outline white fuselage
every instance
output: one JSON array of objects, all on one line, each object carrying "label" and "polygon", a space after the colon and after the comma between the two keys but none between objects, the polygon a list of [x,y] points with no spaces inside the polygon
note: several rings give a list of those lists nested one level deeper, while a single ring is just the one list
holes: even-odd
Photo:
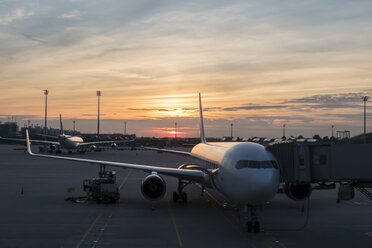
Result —
[{"label": "white fuselage", "polygon": [[76,136],[64,135],[60,135],[59,138],[59,142],[61,146],[62,147],[66,149],[77,149],[79,146],[83,141],[84,140],[80,137]]},{"label": "white fuselage", "polygon": [[192,149],[191,154],[194,158],[204,161],[207,169],[218,169],[213,177],[213,181],[214,187],[232,201],[238,204],[259,205],[264,203],[270,200],[274,197],[278,190],[280,179],[280,174],[275,157],[271,153],[266,150],[264,146],[255,143],[245,142],[217,142],[215,143],[201,143],[197,145]]}]

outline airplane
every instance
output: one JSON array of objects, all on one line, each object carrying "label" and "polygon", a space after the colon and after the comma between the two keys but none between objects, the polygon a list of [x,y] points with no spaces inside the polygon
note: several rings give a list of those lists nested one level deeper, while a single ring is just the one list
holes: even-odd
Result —
[{"label": "airplane", "polygon": [[[102,141],[86,142],[79,136],[74,136],[64,134],[64,132],[61,113],[60,115],[60,126],[61,134],[57,136],[52,136],[43,134],[40,136],[51,138],[58,139],[58,141],[35,140],[29,140],[33,143],[45,144],[49,146],[50,150],[56,150],[57,153],[61,153],[61,148],[67,149],[70,153],[75,149],[82,154],[85,150],[88,146],[92,150],[96,150],[96,145],[103,144],[111,144],[111,148],[116,148],[118,142],[122,143],[124,142],[126,143],[134,140],[128,140],[106,141]],[[0,139],[8,140],[13,141],[25,141],[25,139],[9,138],[4,138],[0,137]],[[42,147],[40,147],[40,151],[44,151]]]},{"label": "airplane", "polygon": [[[214,142],[208,143],[205,136],[201,97],[199,92],[200,132],[201,143],[197,144],[190,152],[151,148],[154,150],[189,156],[196,159],[196,163],[182,165],[177,168],[171,168],[147,165],[135,164],[88,159],[39,154],[32,153],[29,140],[28,131],[26,131],[27,143],[27,151],[30,155],[39,157],[81,162],[103,166],[110,166],[140,170],[149,173],[142,182],[141,189],[143,196],[149,200],[157,200],[162,198],[166,191],[166,184],[161,175],[171,176],[179,179],[177,192],[173,192],[173,202],[179,202],[177,201],[187,202],[187,195],[184,188],[191,183],[199,183],[202,187],[202,193],[205,187],[215,189],[221,193],[230,201],[236,204],[244,207],[247,219],[246,226],[247,232],[260,232],[260,223],[257,216],[256,211],[258,207],[272,199],[277,194],[280,183],[280,172],[278,164],[275,157],[260,144],[248,142]],[[301,191],[304,187],[295,185],[286,185],[285,192],[291,199],[302,200],[306,197],[301,197],[297,192]]]}]

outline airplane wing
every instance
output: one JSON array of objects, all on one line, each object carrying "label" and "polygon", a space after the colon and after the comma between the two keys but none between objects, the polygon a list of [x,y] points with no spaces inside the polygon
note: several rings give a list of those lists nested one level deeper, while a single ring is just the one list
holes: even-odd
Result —
[{"label": "airplane wing", "polygon": [[156,151],[160,152],[164,152],[176,154],[180,155],[191,156],[191,153],[189,152],[175,150],[163,149],[151,147],[144,147],[144,149]]},{"label": "airplane wing", "polygon": [[[38,140],[30,140],[30,142],[35,143],[47,144],[60,145],[60,144],[61,143],[52,141]],[[0,137],[0,139],[5,140],[11,141],[22,142],[26,142],[26,139],[10,138],[6,138]]]},{"label": "airplane wing", "polygon": [[210,175],[204,172],[199,170],[185,169],[181,169],[162,167],[146,165],[135,164],[116,162],[105,161],[88,159],[68,157],[57,156],[51,155],[38,154],[32,153],[29,140],[28,130],[26,130],[27,150],[28,154],[34,156],[46,158],[63,160],[79,162],[102,165],[114,166],[115,167],[132,169],[141,170],[149,173],[156,172],[160,174],[166,175],[174,177],[181,179],[189,180],[200,183],[205,185],[209,184],[210,180]]},{"label": "airplane wing", "polygon": [[104,144],[121,143],[129,143],[133,141],[134,141],[134,139],[132,140],[122,140],[106,141],[101,141],[89,142],[85,142],[79,143],[79,146],[87,146],[91,145]]},{"label": "airplane wing", "polygon": [[45,137],[56,139],[60,138],[58,136],[54,136],[42,134],[40,134],[40,136]]}]

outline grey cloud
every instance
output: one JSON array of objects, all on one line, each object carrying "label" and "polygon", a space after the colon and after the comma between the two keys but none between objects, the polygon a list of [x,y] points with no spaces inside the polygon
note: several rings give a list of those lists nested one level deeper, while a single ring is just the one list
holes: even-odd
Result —
[{"label": "grey cloud", "polygon": [[288,116],[252,116],[245,118],[251,122],[257,122],[259,121],[270,122],[270,123],[274,121],[291,121],[310,122],[315,121],[315,119],[314,118],[302,115],[292,115]]},{"label": "grey cloud", "polygon": [[34,36],[26,34],[23,34],[24,37],[30,40],[42,43],[44,43],[44,41],[40,39],[34,37]]},{"label": "grey cloud", "polygon": [[[348,120],[362,120],[364,113],[360,112],[361,113],[345,114],[321,114],[320,116],[328,118],[330,117],[334,118],[338,118]],[[367,119],[372,119],[372,115],[367,115]]]},{"label": "grey cloud", "polygon": [[246,110],[256,110],[273,109],[280,109],[287,108],[287,106],[285,105],[247,105],[245,106],[231,107],[227,108],[223,108],[224,111],[229,111]]},{"label": "grey cloud", "polygon": [[364,92],[353,93],[331,94],[316,95],[294,99],[282,102],[282,104],[297,104],[293,106],[294,109],[298,108],[307,109],[305,108],[316,109],[331,109],[354,108],[360,108],[362,104],[362,97],[366,95],[371,95],[372,91],[368,90]]},{"label": "grey cloud", "polygon": [[204,110],[202,111],[206,112],[210,111],[211,112],[217,111],[223,109],[220,107],[207,107],[202,109]]},{"label": "grey cloud", "polygon": [[153,111],[166,112],[175,111],[178,109],[173,109],[157,108],[128,108],[128,110],[139,111]]},{"label": "grey cloud", "polygon": [[[98,115],[96,114],[81,114],[81,116],[91,117],[95,117]],[[100,113],[100,116],[104,116],[107,114],[104,114]]]},{"label": "grey cloud", "polygon": [[[17,116],[12,116],[15,117],[17,119],[28,119],[26,118],[33,119],[43,117],[40,115],[15,115]],[[10,117],[11,119],[12,115],[0,114],[0,118],[6,118]]]},{"label": "grey cloud", "polygon": [[295,99],[287,101],[282,102],[284,103],[324,103],[328,104],[345,103],[360,103],[362,97],[369,93],[371,95],[372,91],[370,91],[366,93],[365,92],[355,93],[335,94],[314,95],[312,96]]}]

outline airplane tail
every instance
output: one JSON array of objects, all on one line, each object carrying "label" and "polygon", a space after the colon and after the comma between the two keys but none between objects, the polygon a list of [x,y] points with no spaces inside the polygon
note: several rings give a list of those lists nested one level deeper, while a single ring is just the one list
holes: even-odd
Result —
[{"label": "airplane tail", "polygon": [[60,116],[60,127],[61,133],[63,136],[64,133],[62,120],[61,113]]},{"label": "airplane tail", "polygon": [[207,142],[206,141],[204,129],[203,113],[202,110],[201,95],[199,92],[199,104],[200,120],[200,133],[201,143],[202,143],[206,144]]}]

